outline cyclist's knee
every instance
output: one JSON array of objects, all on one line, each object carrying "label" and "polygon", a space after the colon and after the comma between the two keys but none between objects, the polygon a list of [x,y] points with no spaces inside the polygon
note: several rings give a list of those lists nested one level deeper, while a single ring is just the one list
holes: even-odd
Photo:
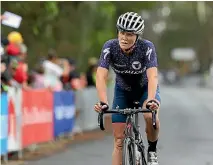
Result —
[{"label": "cyclist's knee", "polygon": [[117,137],[119,138],[115,137],[114,138],[114,147],[119,150],[122,150],[123,143],[123,139],[125,138],[121,137]]},{"label": "cyclist's knee", "polygon": [[112,127],[113,126],[114,143],[114,146],[115,148],[120,150],[121,148],[122,150],[123,141],[124,137],[124,133],[125,125],[127,124],[123,123],[113,123]]}]

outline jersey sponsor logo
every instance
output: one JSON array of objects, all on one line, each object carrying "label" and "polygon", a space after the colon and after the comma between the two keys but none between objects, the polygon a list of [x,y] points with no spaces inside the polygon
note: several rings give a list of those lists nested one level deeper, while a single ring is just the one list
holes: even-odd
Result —
[{"label": "jersey sponsor logo", "polygon": [[107,48],[103,50],[104,56],[104,61],[107,57],[107,56],[110,52],[110,48]]},{"label": "jersey sponsor logo", "polygon": [[115,66],[120,67],[126,67],[126,65],[124,64],[118,64],[114,63]]},{"label": "jersey sponsor logo", "polygon": [[121,71],[113,67],[112,68],[116,73],[123,74],[132,74],[132,75],[144,73],[142,72],[146,71],[146,67],[145,66],[142,70],[138,71],[127,70]]},{"label": "jersey sponsor logo", "polygon": [[137,70],[141,69],[141,63],[138,61],[134,61],[132,64],[133,69]]},{"label": "jersey sponsor logo", "polygon": [[147,55],[149,60],[150,61],[152,50],[149,46],[146,53],[146,57]]}]

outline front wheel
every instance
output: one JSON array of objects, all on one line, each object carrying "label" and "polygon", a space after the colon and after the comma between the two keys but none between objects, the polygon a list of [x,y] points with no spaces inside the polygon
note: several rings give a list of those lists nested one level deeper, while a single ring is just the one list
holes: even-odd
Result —
[{"label": "front wheel", "polygon": [[134,149],[134,145],[131,140],[130,138],[125,138],[123,144],[123,150],[122,161],[122,165],[136,165],[136,160]]},{"label": "front wheel", "polygon": [[145,160],[145,155],[144,154],[139,152],[139,158],[136,163],[136,165],[147,165],[146,158]]},{"label": "front wheel", "polygon": [[145,149],[143,145],[140,145],[138,146],[139,148],[137,152],[138,155],[136,156],[139,156],[139,159],[137,163],[135,164],[138,165],[147,165],[146,159],[145,156]]}]

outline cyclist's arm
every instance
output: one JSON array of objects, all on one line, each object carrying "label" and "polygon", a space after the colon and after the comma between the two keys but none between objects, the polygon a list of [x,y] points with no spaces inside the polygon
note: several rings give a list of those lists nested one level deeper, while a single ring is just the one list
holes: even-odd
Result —
[{"label": "cyclist's arm", "polygon": [[158,65],[157,60],[157,56],[155,50],[154,44],[150,42],[150,43],[147,49],[146,54],[146,62],[147,72],[146,70],[148,81],[148,100],[155,99],[156,92],[158,83],[158,71],[157,67]]},{"label": "cyclist's arm", "polygon": [[108,104],[107,97],[107,90],[106,83],[108,75],[108,70],[106,68],[98,67],[96,77],[96,86],[98,94],[100,101],[101,101]]},{"label": "cyclist's arm", "polygon": [[108,103],[107,98],[107,84],[106,86],[108,76],[110,61],[110,45],[109,41],[105,43],[102,49],[101,54],[99,61],[99,63],[96,76],[96,86],[98,94],[100,101],[105,102],[103,103]]},{"label": "cyclist's arm", "polygon": [[158,74],[157,69],[157,67],[154,67],[147,69],[148,85],[148,100],[155,99],[156,92],[158,83],[158,79],[157,72]]}]

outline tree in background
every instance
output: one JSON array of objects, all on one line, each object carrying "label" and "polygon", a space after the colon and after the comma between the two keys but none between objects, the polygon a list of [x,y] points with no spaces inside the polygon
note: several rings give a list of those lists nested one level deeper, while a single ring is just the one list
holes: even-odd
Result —
[{"label": "tree in background", "polygon": [[[13,3],[4,1],[2,4],[2,11],[10,11],[22,16],[23,20],[20,29],[18,29],[23,35],[25,43],[29,46],[29,53],[28,60],[31,65],[28,66],[33,66],[38,59],[46,55],[47,50],[51,47],[55,48],[58,52],[59,56],[64,57],[72,57],[77,60],[80,70],[86,70],[85,62],[92,56],[99,57],[101,48],[104,42],[109,39],[116,37],[116,26],[115,28],[117,17],[122,13],[129,11],[134,11],[138,12],[144,9],[148,10],[155,6],[156,2],[80,2],[17,2]],[[12,29],[3,26],[2,31],[5,37]]]}]

